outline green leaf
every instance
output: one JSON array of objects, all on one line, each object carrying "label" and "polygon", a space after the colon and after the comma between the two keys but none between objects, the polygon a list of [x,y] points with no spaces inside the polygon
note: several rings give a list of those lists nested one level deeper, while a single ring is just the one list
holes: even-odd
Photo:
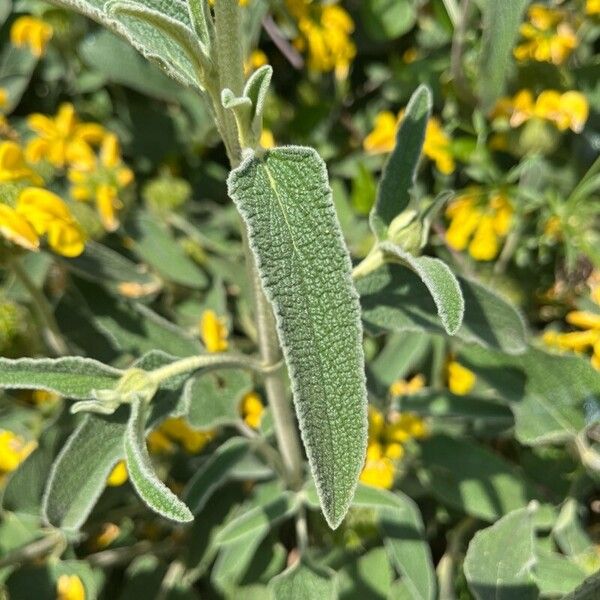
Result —
[{"label": "green leaf", "polygon": [[61,451],[51,469],[43,501],[43,516],[50,524],[68,530],[78,530],[85,521],[105,486],[106,480],[117,461],[123,457],[123,443],[126,427],[126,409],[122,408],[110,417],[86,416],[71,436]]},{"label": "green leaf", "polygon": [[131,298],[138,298],[156,293],[160,288],[160,281],[154,276],[143,272],[139,266],[108,247],[92,241],[88,241],[83,254],[77,257],[62,260],[65,267],[88,281],[99,283],[112,291]]},{"label": "green leaf", "polygon": [[194,427],[200,429],[209,429],[220,425],[235,424],[240,418],[240,403],[246,393],[253,389],[253,380],[248,372],[240,370],[232,370],[228,371],[222,370],[201,375],[189,380],[184,391],[185,401],[189,406],[187,417],[188,422]]},{"label": "green leaf", "polygon": [[290,374],[297,413],[312,472],[315,479],[325,517],[332,528],[339,526],[350,504],[364,459],[367,428],[367,405],[359,303],[350,277],[351,263],[336,218],[324,163],[315,151],[308,148],[289,147],[266,151],[263,157],[251,156],[229,176],[229,192],[246,222],[251,246],[265,291],[274,308],[280,339]]},{"label": "green leaf", "polygon": [[389,242],[380,243],[381,250],[385,253],[390,254],[409,266],[421,279],[429,291],[436,305],[437,311],[444,328],[449,335],[455,335],[459,329],[463,321],[465,307],[461,288],[455,276],[447,265],[439,259],[425,256],[416,257],[396,245]]},{"label": "green leaf", "polygon": [[113,389],[124,372],[89,358],[74,357],[34,359],[30,358],[14,359],[0,358],[0,388],[9,389],[40,389],[56,393],[67,398],[84,400],[90,398],[93,390]]},{"label": "green leaf", "polygon": [[544,551],[538,548],[536,562],[533,574],[534,579],[541,593],[544,597],[551,596],[551,597],[562,596],[572,591],[584,582],[587,574],[573,562],[559,553]]},{"label": "green leaf", "polygon": [[[521,443],[531,445],[562,442],[572,440],[585,426],[585,407],[593,410],[600,405],[600,375],[587,360],[577,356],[555,355],[532,348],[519,357],[511,357],[498,353],[465,348],[460,355],[462,361],[501,395],[510,401],[516,422],[516,437]],[[515,382],[508,386],[512,378]]]},{"label": "green leaf", "polygon": [[464,564],[464,572],[470,589],[478,600],[538,600],[539,592],[532,578],[532,570],[536,562],[533,512],[529,507],[509,513],[492,526],[477,533],[470,542]]},{"label": "green leaf", "polygon": [[413,0],[406,0],[402,2],[395,0],[363,0],[361,16],[369,34],[373,39],[378,40],[385,41],[397,38],[407,32],[414,26],[417,16],[417,12]]},{"label": "green leaf", "polygon": [[[197,57],[193,53],[201,45],[196,46],[192,41],[195,36],[189,17],[186,4],[180,0],[144,0],[144,4],[133,3],[116,3],[105,0],[50,0],[54,4],[77,11],[95,20],[123,37],[149,60],[156,62],[166,71],[168,75],[183,84],[192,87],[199,87],[197,77]],[[112,14],[109,8],[115,4],[122,14]],[[139,8],[143,13],[135,11]]]},{"label": "green leaf", "polygon": [[18,48],[11,44],[5,42],[3,50],[0,56],[0,87],[7,92],[7,102],[3,109],[3,114],[8,114],[14,110],[19,103],[29,84],[35,68],[38,63],[38,57],[34,56],[27,48]]},{"label": "green leaf", "polygon": [[142,401],[136,401],[131,406],[131,413],[127,425],[127,430],[125,438],[125,453],[127,468],[131,482],[141,498],[153,511],[168,519],[178,522],[185,523],[193,520],[193,516],[188,507],[175,496],[164,483],[159,480],[152,465],[146,444],[145,434],[147,407]]},{"label": "green leaf", "polygon": [[493,0],[482,0],[483,22],[483,36],[478,79],[479,83],[478,87],[484,110],[489,110],[503,93],[505,81],[512,62],[512,50],[517,38],[519,29],[528,0],[504,0],[500,2]]},{"label": "green leaf", "polygon": [[184,250],[173,237],[167,227],[150,214],[139,210],[127,224],[126,229],[134,240],[133,250],[139,257],[157,271],[164,280],[195,289],[204,289],[208,283],[207,277],[186,254]]},{"label": "green leaf", "polygon": [[392,582],[393,572],[385,548],[377,547],[362,555],[354,556],[339,569],[337,573],[340,600],[358,600],[366,597],[372,600],[388,600]]},{"label": "green leaf", "polygon": [[[363,311],[363,319],[368,330],[376,334],[385,331],[403,332],[408,331],[422,332],[427,331],[438,334],[446,333],[437,313],[437,309],[429,291],[416,274],[406,267],[398,264],[386,264],[375,271],[357,280],[356,285],[360,294]],[[526,334],[522,317],[508,302],[478,283],[462,277],[458,277],[464,300],[465,308],[463,322],[455,336],[465,342],[474,342],[484,347],[500,349],[510,354],[519,354],[526,349]]]},{"label": "green leaf", "polygon": [[422,483],[442,502],[465,513],[487,521],[494,521],[513,510],[524,507],[535,495],[534,490],[519,471],[509,463],[489,450],[472,442],[439,434],[421,442],[423,468],[419,475]]},{"label": "green leaf", "polygon": [[217,536],[217,543],[221,545],[231,543],[238,540],[241,536],[246,536],[250,534],[260,536],[274,525],[284,519],[292,515],[297,511],[299,504],[297,496],[291,492],[283,492],[282,494],[264,504],[256,506],[246,511],[235,517],[224,526],[219,532]]},{"label": "green leaf", "polygon": [[194,514],[200,513],[213,493],[227,481],[232,470],[248,453],[249,443],[245,438],[235,437],[228,440],[216,450],[196,472],[186,487],[183,493],[184,500]]},{"label": "green leaf", "polygon": [[386,164],[379,184],[376,201],[369,218],[372,231],[380,239],[386,239],[389,227],[395,217],[408,208],[410,201],[410,193],[415,181],[428,121],[431,113],[432,100],[431,93],[428,87],[422,85],[414,93],[409,102],[397,133],[395,147]]},{"label": "green leaf", "polygon": [[377,510],[384,544],[392,562],[401,574],[414,599],[433,600],[436,596],[436,580],[429,546],[426,540],[423,524],[419,510],[415,503],[407,496],[398,491],[393,492],[363,485],[359,485],[352,506],[373,508]]},{"label": "green leaf", "polygon": [[336,582],[332,571],[319,568],[310,564],[305,559],[301,559],[282,573],[270,581],[269,586],[273,600],[312,600],[316,599],[323,600],[333,600],[337,598]]}]

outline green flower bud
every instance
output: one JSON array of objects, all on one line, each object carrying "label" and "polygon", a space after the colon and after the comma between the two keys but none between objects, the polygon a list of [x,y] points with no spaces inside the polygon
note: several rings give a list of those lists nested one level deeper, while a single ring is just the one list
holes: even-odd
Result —
[{"label": "green flower bud", "polygon": [[152,209],[160,213],[174,211],[190,199],[192,193],[192,189],[189,183],[183,179],[174,177],[169,174],[164,174],[147,183],[142,192],[142,196],[146,204]]}]

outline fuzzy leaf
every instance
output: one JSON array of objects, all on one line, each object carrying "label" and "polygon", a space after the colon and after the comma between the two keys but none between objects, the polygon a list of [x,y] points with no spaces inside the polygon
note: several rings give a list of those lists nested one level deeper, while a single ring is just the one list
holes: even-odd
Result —
[{"label": "fuzzy leaf", "polygon": [[204,507],[206,503],[216,489],[223,485],[238,462],[248,454],[249,444],[245,438],[234,437],[230,439],[217,449],[196,472],[188,484],[183,494],[186,503],[194,514],[198,514]]},{"label": "fuzzy leaf", "polygon": [[478,532],[469,545],[464,564],[464,572],[470,589],[478,600],[536,600],[540,595],[532,577],[532,570],[536,560],[534,543],[535,537],[532,511],[527,507],[510,513],[488,528]]},{"label": "fuzzy leaf", "polygon": [[291,377],[295,404],[303,439],[325,517],[332,528],[338,527],[352,499],[364,458],[367,428],[367,406],[359,304],[350,276],[350,261],[339,227],[333,206],[324,163],[313,149],[299,147],[288,147],[267,151],[262,157],[250,156],[229,177],[229,192],[246,222],[251,246],[265,291],[274,308],[280,339]]},{"label": "fuzzy leaf", "polygon": [[480,0],[483,4],[483,35],[481,61],[479,72],[479,90],[485,111],[490,109],[503,93],[506,77],[512,61],[512,50],[518,35],[518,31],[528,0]]},{"label": "fuzzy leaf", "polygon": [[43,516],[49,523],[67,530],[78,530],[85,521],[105,486],[106,479],[117,461],[123,457],[123,443],[126,427],[126,409],[122,408],[110,417],[86,416],[71,436],[59,454],[51,469],[43,501]]},{"label": "fuzzy leaf", "polygon": [[256,506],[247,511],[241,513],[226,524],[219,532],[217,536],[217,543],[222,545],[231,543],[246,535],[253,534],[258,531],[260,536],[263,532],[268,531],[272,526],[285,518],[295,513],[298,507],[298,501],[297,496],[290,492],[284,492],[274,499],[264,504]]},{"label": "fuzzy leaf", "polygon": [[11,389],[40,389],[56,393],[65,397],[75,399],[90,399],[93,390],[113,389],[124,372],[94,360],[80,357],[66,357],[56,359],[34,359],[30,358],[14,359],[0,358],[0,388]]},{"label": "fuzzy leaf", "polygon": [[146,445],[145,432],[146,419],[148,406],[139,401],[131,404],[131,413],[127,425],[127,430],[125,438],[125,454],[127,467],[131,482],[141,498],[151,509],[166,518],[178,522],[185,523],[193,520],[193,516],[188,507],[176,497],[170,489],[162,482],[157,477],[151,462]]},{"label": "fuzzy leaf", "polygon": [[[130,9],[141,8],[147,10],[149,18],[145,20],[127,15],[123,12],[119,15],[111,14],[107,8],[113,3],[104,0],[50,0],[53,4],[74,10],[98,22],[122,36],[148,59],[158,63],[173,78],[186,86],[199,87],[196,76],[197,66],[191,56],[188,42],[194,35],[186,4],[180,0],[144,0],[143,4],[131,3]],[[170,32],[163,23],[169,22]],[[174,37],[173,30],[177,31],[178,35]],[[162,24],[159,27],[159,18]]]},{"label": "fuzzy leaf", "polygon": [[425,256],[416,257],[400,247],[389,242],[384,242],[380,246],[384,252],[392,255],[408,265],[421,279],[428,289],[436,305],[438,314],[446,332],[450,335],[455,335],[462,323],[464,314],[464,300],[460,286],[455,276],[447,265],[439,259]]},{"label": "fuzzy leaf", "polygon": [[432,104],[431,91],[423,84],[414,93],[409,102],[396,136],[396,145],[386,164],[379,184],[376,201],[370,214],[369,220],[373,233],[380,239],[386,239],[388,228],[395,217],[409,207],[411,189],[414,184]]},{"label": "fuzzy leaf", "polygon": [[334,600],[338,597],[336,589],[336,583],[334,577],[334,572],[328,569],[322,569],[312,565],[304,559],[298,562],[273,579],[268,583],[273,597],[279,600],[312,600],[317,598],[321,600]]},{"label": "fuzzy leaf", "polygon": [[[428,290],[418,276],[406,267],[398,264],[387,264],[372,273],[358,279],[356,285],[361,295],[364,322],[368,330],[378,334],[384,331],[404,332],[409,331],[427,331],[441,335],[445,330],[437,314],[437,309]],[[468,343],[476,343],[484,347],[500,349],[509,354],[520,354],[526,349],[526,334],[523,320],[517,310],[499,296],[478,283],[462,277],[458,277],[465,303],[465,311],[462,325],[456,333],[456,337]]]},{"label": "fuzzy leaf", "polygon": [[600,594],[600,572],[597,572],[589,577],[577,588],[571,593],[563,597],[563,600],[596,600]]}]

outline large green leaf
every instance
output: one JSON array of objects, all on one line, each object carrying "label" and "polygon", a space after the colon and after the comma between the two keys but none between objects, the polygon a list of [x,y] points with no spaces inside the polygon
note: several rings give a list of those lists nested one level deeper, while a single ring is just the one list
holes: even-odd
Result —
[{"label": "large green leaf", "polygon": [[535,564],[535,540],[533,514],[528,507],[509,513],[492,526],[477,533],[469,545],[464,565],[464,572],[470,588],[477,600],[536,600],[540,595],[532,577],[532,570]]},{"label": "large green leaf", "polygon": [[587,578],[578,588],[568,595],[564,596],[562,600],[596,600],[600,594],[600,570],[599,572]]},{"label": "large green leaf", "polygon": [[[428,289],[416,274],[406,267],[398,264],[387,264],[355,282],[361,296],[364,322],[368,330],[376,334],[385,331],[403,332],[408,331],[427,331],[438,334],[445,334],[445,329],[437,313],[437,309]],[[524,322],[519,313],[506,301],[480,284],[462,277],[458,277],[465,304],[463,323],[456,333],[456,337],[467,342],[475,342],[481,346],[499,349],[511,354],[522,353],[526,347],[526,336]]]},{"label": "large green leaf", "polygon": [[56,359],[33,359],[29,358],[13,359],[0,358],[0,388],[11,389],[40,389],[50,391],[72,399],[89,399],[93,390],[113,389],[124,372],[94,360],[80,357],[65,357]]},{"label": "large green leaf", "polygon": [[408,208],[410,200],[410,192],[414,184],[432,104],[431,91],[425,86],[420,86],[414,93],[407,107],[397,133],[395,147],[386,164],[379,184],[376,201],[370,214],[370,226],[379,239],[383,239],[387,237],[388,228],[396,216]]},{"label": "large green leaf", "polygon": [[585,408],[595,412],[600,404],[600,375],[585,359],[575,356],[551,354],[532,348],[520,357],[512,357],[490,351],[465,347],[461,353],[461,360],[481,378],[494,388],[496,392],[510,401],[516,422],[516,437],[524,444],[554,443],[573,439],[585,426]]},{"label": "large green leaf", "polygon": [[246,222],[251,246],[265,291],[274,308],[280,338],[292,381],[294,398],[303,438],[325,516],[331,527],[338,527],[351,501],[364,458],[367,428],[367,404],[359,304],[350,276],[351,264],[339,227],[333,206],[324,163],[315,151],[308,148],[288,147],[267,151],[262,157],[250,156],[229,177],[229,192]]},{"label": "large green leaf", "polygon": [[312,565],[305,560],[301,560],[270,581],[269,586],[273,600],[312,600],[316,599],[323,600],[333,600],[337,599],[336,584],[333,571],[322,569]]},{"label": "large green leaf", "polygon": [[438,314],[446,332],[450,335],[455,335],[459,329],[463,321],[465,307],[461,288],[455,276],[447,265],[439,259],[425,256],[414,256],[397,245],[389,242],[385,242],[379,245],[382,251],[393,256],[410,267],[421,279],[429,291],[435,303]]},{"label": "large green leaf", "polygon": [[[194,35],[186,4],[180,0],[144,0],[143,4],[132,2],[126,3],[103,0],[50,0],[54,4],[75,10],[93,19],[127,39],[133,46],[147,58],[158,63],[173,78],[185,85],[198,87],[197,77],[198,67],[194,53],[197,49],[193,42]],[[136,9],[146,13],[145,18],[143,14],[137,14]]]},{"label": "large green leaf", "polygon": [[253,380],[248,372],[240,370],[224,370],[202,374],[192,379],[186,385],[184,393],[189,408],[187,419],[192,426],[199,429],[209,429],[220,425],[235,424],[240,418],[240,403],[245,394],[253,389]]},{"label": "large green leaf", "polygon": [[440,501],[467,514],[489,521],[494,521],[510,511],[524,507],[535,496],[535,492],[519,471],[509,463],[489,450],[472,442],[443,435],[437,435],[421,442],[423,470],[419,473],[421,480]]},{"label": "large green leaf", "polygon": [[188,522],[194,519],[188,507],[182,502],[175,495],[164,483],[159,480],[153,468],[146,444],[145,433],[148,406],[142,401],[136,401],[131,406],[131,413],[128,421],[124,447],[128,473],[132,484],[144,502],[154,511],[166,518],[178,522]]},{"label": "large green leaf", "polygon": [[528,0],[478,0],[482,4],[483,18],[483,35],[480,65],[478,72],[478,90],[485,110],[490,109],[503,92],[505,82],[512,59],[512,49],[516,41],[525,8],[528,4]]},{"label": "large green leaf", "polygon": [[19,103],[30,82],[34,70],[38,62],[38,58],[31,53],[28,48],[18,48],[9,43],[5,43],[0,58],[0,88],[7,92],[7,102],[3,109],[4,114],[10,113]]},{"label": "large green leaf", "polygon": [[86,416],[67,442],[58,456],[50,472],[43,502],[43,513],[46,520],[53,525],[68,530],[77,530],[84,523],[105,485],[107,477],[117,461],[123,457],[123,443],[126,427],[127,409],[121,408],[113,416],[101,418],[95,415]]}]

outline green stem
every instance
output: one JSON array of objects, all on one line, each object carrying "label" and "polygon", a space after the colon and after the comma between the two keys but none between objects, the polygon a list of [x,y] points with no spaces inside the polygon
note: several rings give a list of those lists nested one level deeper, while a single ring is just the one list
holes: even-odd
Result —
[{"label": "green stem", "polygon": [[[252,284],[256,318],[258,343],[263,364],[271,366],[273,370],[265,373],[264,384],[267,399],[273,419],[275,434],[284,465],[288,484],[293,488],[301,487],[303,471],[303,458],[298,431],[289,399],[282,369],[275,368],[282,364],[282,355],[278,340],[272,309],[264,294],[254,260],[248,242],[245,227],[241,226],[248,273]],[[214,7],[216,47],[216,59],[219,75],[219,90],[212,86],[207,88],[213,104],[217,125],[225,144],[232,168],[240,164],[242,156],[235,119],[232,111],[224,111],[221,102],[221,90],[228,88],[237,96],[242,95],[244,84],[244,58],[241,43],[240,11],[238,0],[217,0]]]},{"label": "green stem", "polygon": [[263,367],[260,362],[253,358],[245,355],[237,354],[216,354],[197,355],[182,359],[170,364],[150,372],[149,375],[153,382],[159,385],[166,380],[170,379],[179,375],[206,368],[214,369],[223,368],[243,368],[252,370],[261,373],[270,371],[269,367]]},{"label": "green stem", "polygon": [[44,338],[47,344],[54,354],[61,356],[68,354],[68,347],[64,339],[54,316],[53,310],[47,299],[42,292],[31,279],[26,271],[20,263],[18,258],[14,258],[8,262],[16,277],[26,289],[30,296],[35,310],[42,325]]},{"label": "green stem", "polygon": [[33,541],[26,545],[16,549],[6,555],[0,559],[0,569],[9,566],[19,565],[36,561],[41,558],[52,554],[60,548],[64,549],[67,545],[63,534],[58,531],[53,531],[45,537]]},{"label": "green stem", "polygon": [[353,269],[352,274],[353,279],[357,279],[365,276],[374,271],[378,268],[383,265],[385,261],[385,257],[378,245],[375,245],[366,257]]}]

